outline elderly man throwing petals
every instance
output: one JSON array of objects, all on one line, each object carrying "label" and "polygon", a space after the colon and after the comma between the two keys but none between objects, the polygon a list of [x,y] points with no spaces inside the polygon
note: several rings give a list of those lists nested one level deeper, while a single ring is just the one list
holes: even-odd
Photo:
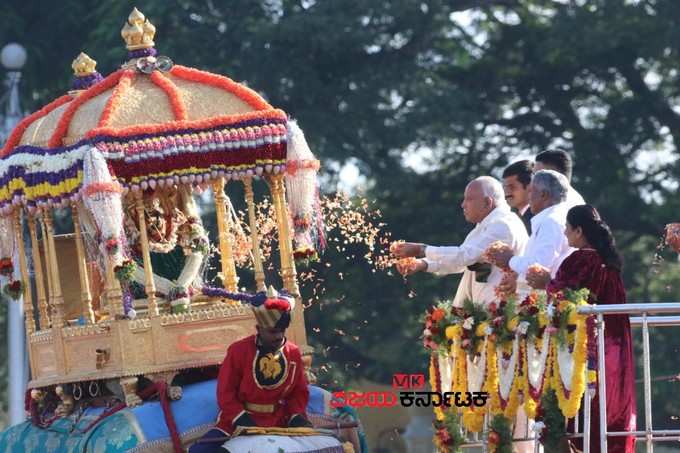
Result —
[{"label": "elderly man throwing petals", "polygon": [[[496,265],[502,267],[509,267],[522,282],[533,279],[534,269],[546,268],[554,276],[561,263],[574,249],[569,246],[564,232],[568,207],[565,201],[569,185],[567,179],[561,174],[552,170],[543,170],[536,172],[530,186],[530,207],[534,216],[531,220],[532,232],[524,253],[515,253],[510,244],[499,246],[495,243],[486,254],[487,258]],[[501,288],[506,292],[514,292],[516,281],[505,281]]]},{"label": "elderly man throwing petals", "polygon": [[467,185],[461,206],[466,220],[475,225],[474,229],[469,233],[461,245],[437,247],[418,243],[394,243],[390,250],[398,258],[418,258],[409,266],[403,266],[399,269],[402,274],[409,275],[418,272],[426,271],[440,275],[463,273],[454,301],[454,306],[462,306],[464,300],[468,299],[479,304],[487,304],[496,300],[495,288],[502,279],[503,272],[498,267],[482,262],[482,256],[489,245],[496,241],[501,241],[509,245],[514,254],[522,254],[528,238],[525,227],[519,218],[510,209],[505,199],[501,183],[492,177],[484,176],[475,179]]}]

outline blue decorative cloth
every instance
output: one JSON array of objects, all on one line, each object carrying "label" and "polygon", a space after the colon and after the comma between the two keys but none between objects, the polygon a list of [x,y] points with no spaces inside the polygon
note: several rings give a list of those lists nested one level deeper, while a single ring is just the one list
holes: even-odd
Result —
[{"label": "blue decorative cloth", "polygon": [[[123,452],[148,443],[159,442],[169,442],[170,436],[159,401],[149,401],[135,408],[122,410],[102,421],[85,433],[82,431],[103,412],[103,408],[88,408],[79,416],[75,414],[55,421],[48,429],[38,428],[27,422],[11,427],[0,434],[0,452],[42,452],[47,453],[86,452]],[[183,398],[170,404],[179,434],[183,435],[197,429],[213,424],[217,418],[218,408],[215,400],[216,390],[216,379],[183,387]]]},{"label": "blue decorative cloth", "polygon": [[[0,453],[11,452],[68,453],[78,452],[117,453],[149,447],[156,443],[170,444],[170,435],[159,401],[148,401],[134,409],[126,408],[106,418],[86,432],[83,431],[105,410],[101,408],[88,408],[81,414],[75,413],[68,417],[56,420],[48,429],[35,427],[28,421],[9,428],[0,434]],[[183,386],[183,396],[180,400],[171,402],[172,411],[178,431],[183,438],[192,433],[204,432],[215,423],[219,410],[216,400],[216,379]],[[318,387],[310,386],[310,398],[307,408],[308,413],[328,415],[333,411],[330,407],[329,393]],[[366,451],[362,440],[362,452]],[[349,416],[355,418],[356,412]]]}]

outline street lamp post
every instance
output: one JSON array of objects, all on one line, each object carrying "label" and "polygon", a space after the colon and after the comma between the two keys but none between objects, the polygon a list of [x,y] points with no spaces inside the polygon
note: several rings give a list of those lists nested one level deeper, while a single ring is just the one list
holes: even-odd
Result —
[{"label": "street lamp post", "polygon": [[[24,396],[27,380],[27,369],[26,364],[23,301],[9,301],[7,313],[8,331],[8,383],[9,421],[10,425],[21,423],[25,418],[24,409]],[[19,91],[19,84],[21,77],[21,71],[26,61],[27,55],[24,47],[16,43],[10,43],[3,47],[0,53],[0,62],[7,72],[5,83],[7,90],[2,97],[3,110],[0,114],[2,121],[0,125],[0,143],[4,143],[8,138],[10,133],[21,119],[23,115],[20,104]]]}]

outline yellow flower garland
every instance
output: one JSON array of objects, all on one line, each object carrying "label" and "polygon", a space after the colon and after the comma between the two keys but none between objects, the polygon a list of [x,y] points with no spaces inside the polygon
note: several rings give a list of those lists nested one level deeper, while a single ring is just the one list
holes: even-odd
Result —
[{"label": "yellow flower garland", "polygon": [[487,369],[485,382],[482,388],[490,395],[489,401],[489,405],[491,413],[496,414],[500,412],[499,379],[497,359],[496,349],[497,347],[496,342],[487,337],[486,344],[486,355],[487,353],[486,363]]},{"label": "yellow flower garland", "polygon": [[[522,347],[523,367],[523,382],[524,408],[525,412],[529,418],[536,418],[538,403],[530,394],[530,383],[528,375],[528,354],[527,347],[529,346],[527,342],[524,342]],[[544,372],[544,383],[541,392],[544,392],[550,386],[550,379],[548,378],[550,375],[551,363],[552,349],[549,349]],[[543,348],[543,342],[545,339],[541,338],[539,348]],[[538,344],[538,338],[535,341],[535,348]],[[548,347],[551,348],[550,344]]]},{"label": "yellow flower garland", "polygon": [[557,352],[558,348],[557,342],[554,342],[551,349],[552,357],[552,386],[557,395],[559,407],[563,414],[567,418],[572,418],[576,416],[580,408],[581,400],[586,388],[585,370],[587,359],[587,340],[586,317],[579,315],[576,324],[576,332],[574,341],[573,358],[574,362],[570,394],[568,399],[564,394],[564,388],[560,374],[558,356]]},{"label": "yellow flower garland", "polygon": [[[572,418],[577,415],[586,386],[586,381],[595,382],[596,374],[590,370],[586,380],[585,371],[587,364],[587,340],[586,317],[575,313],[578,305],[568,301],[562,301],[557,305],[562,312],[570,308],[569,323],[577,325],[575,331],[567,335],[568,344],[573,344],[572,358],[574,362],[570,396],[566,397],[560,374],[556,341],[550,339],[544,373],[543,391],[552,388],[556,391],[560,410],[566,418]],[[521,403],[530,419],[536,417],[538,401],[531,397],[528,373],[527,349],[529,345],[525,338],[520,340],[518,353],[522,362],[515,367],[513,381],[505,409],[501,409],[501,400],[499,392],[500,383],[497,352],[511,350],[508,343],[500,345],[487,336],[478,349],[486,356],[486,374],[481,388],[489,394],[488,407],[490,414],[504,416],[513,420]],[[446,337],[452,341],[449,352],[454,361],[451,379],[451,391],[464,394],[468,391],[467,374],[467,353],[461,346],[462,328],[458,325],[446,327]],[[469,432],[482,432],[486,408],[463,407],[450,409],[462,414],[462,424]],[[437,385],[436,353],[430,356],[429,371],[430,383],[434,392],[441,391],[441,385]],[[444,419],[444,414],[447,409],[443,407],[434,407],[435,418],[440,421]],[[534,347],[542,348],[545,338],[536,338]],[[524,394],[523,403],[520,396]]]},{"label": "yellow flower garland", "polygon": [[[507,403],[505,408],[502,413],[506,417],[512,419],[516,416],[517,410],[519,406],[519,394],[523,388],[523,381],[519,374],[520,365],[518,361],[515,366],[514,377]],[[520,340],[518,353],[519,355],[518,360],[523,357],[524,344],[524,340]]]},{"label": "yellow flower garland", "polygon": [[463,416],[463,425],[469,432],[473,432],[478,433],[482,431],[484,422],[484,412],[482,408],[474,409],[473,407],[469,407],[464,409]]},{"label": "yellow flower garland", "polygon": [[[437,386],[437,379],[435,363],[437,353],[433,352],[430,359],[429,374],[431,388],[433,392],[441,392],[441,386]],[[442,421],[444,419],[443,406],[434,406],[434,410],[435,416],[438,421]]]},{"label": "yellow flower garland", "polygon": [[459,339],[456,339],[451,348],[454,359],[454,375],[452,391],[464,393],[467,391],[467,367],[465,351],[461,348]]}]

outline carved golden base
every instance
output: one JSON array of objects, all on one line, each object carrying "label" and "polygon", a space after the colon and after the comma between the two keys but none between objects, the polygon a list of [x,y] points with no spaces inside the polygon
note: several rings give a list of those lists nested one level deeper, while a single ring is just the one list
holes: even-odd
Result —
[{"label": "carved golden base", "polygon": [[[255,332],[255,319],[248,307],[222,304],[182,314],[130,320],[114,320],[99,324],[40,331],[30,335],[30,349],[33,379],[29,384],[29,388],[37,388],[59,384],[106,379],[145,376],[153,381],[163,380],[170,385],[177,371],[220,364],[223,360],[228,346],[235,341]],[[126,399],[133,404],[137,377],[133,379],[120,379]],[[181,389],[169,387],[169,395],[176,399],[181,398]]]}]

